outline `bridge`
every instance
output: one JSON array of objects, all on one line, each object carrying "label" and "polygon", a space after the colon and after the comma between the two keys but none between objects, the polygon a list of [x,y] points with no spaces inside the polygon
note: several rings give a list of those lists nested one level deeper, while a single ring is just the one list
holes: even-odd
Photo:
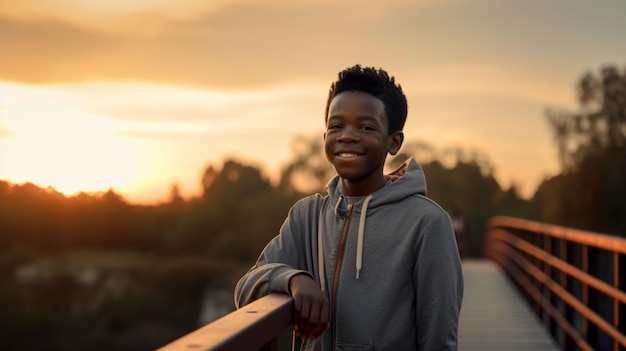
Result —
[{"label": "bridge", "polygon": [[[509,217],[495,217],[489,221],[485,238],[485,259],[463,260],[465,286],[464,300],[459,322],[459,350],[470,351],[511,350],[515,351],[546,350],[626,350],[626,239],[599,233],[583,231]],[[289,296],[281,294],[271,294],[190,333],[158,350],[164,351],[285,350],[291,350],[291,334],[292,302]]]}]

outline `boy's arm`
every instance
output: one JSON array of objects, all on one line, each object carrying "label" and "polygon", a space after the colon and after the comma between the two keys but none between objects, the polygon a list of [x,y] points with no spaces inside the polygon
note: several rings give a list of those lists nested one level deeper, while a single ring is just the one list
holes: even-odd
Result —
[{"label": "boy's arm", "polygon": [[[304,274],[311,275],[303,270],[296,269],[287,264],[281,263],[267,263],[265,250],[257,262],[237,283],[234,291],[235,307],[240,308],[272,292],[277,292],[290,294],[289,287],[289,282],[292,277],[299,274]],[[273,241],[264,249],[267,250]]]},{"label": "boy's arm", "polygon": [[416,315],[418,334],[418,349],[423,350],[457,350],[458,338],[458,322],[463,296],[463,275],[456,241],[449,217],[445,213],[441,213],[424,231],[415,269],[414,283],[417,290]]},{"label": "boy's arm", "polygon": [[292,277],[299,274],[312,275],[307,271],[306,258],[310,256],[307,234],[311,232],[309,217],[310,202],[301,200],[291,208],[287,217],[281,228],[280,233],[267,244],[254,266],[240,279],[236,285],[234,293],[235,305],[239,308],[271,292],[277,292],[290,294],[289,283]]}]

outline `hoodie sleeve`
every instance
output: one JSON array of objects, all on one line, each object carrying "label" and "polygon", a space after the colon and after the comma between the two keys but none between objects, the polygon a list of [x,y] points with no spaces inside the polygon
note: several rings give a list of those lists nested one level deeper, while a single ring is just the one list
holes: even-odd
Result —
[{"label": "hoodie sleeve", "polygon": [[279,234],[269,242],[254,265],[238,282],[235,287],[234,293],[235,307],[240,308],[251,302],[272,292],[276,292],[290,294],[289,283],[292,276],[299,274],[306,274],[313,276],[307,268],[307,262],[312,256],[311,247],[311,233],[314,233],[311,212],[317,213],[317,211],[309,211],[315,201],[310,201],[311,197],[299,201],[291,208],[287,217],[280,230]]},{"label": "hoodie sleeve", "polygon": [[418,332],[418,344],[420,350],[457,350],[458,334],[458,322],[463,296],[463,278],[462,269],[454,234],[449,217],[445,212],[441,211],[424,230],[418,256],[415,272],[414,282],[417,293],[416,310],[416,317]]}]

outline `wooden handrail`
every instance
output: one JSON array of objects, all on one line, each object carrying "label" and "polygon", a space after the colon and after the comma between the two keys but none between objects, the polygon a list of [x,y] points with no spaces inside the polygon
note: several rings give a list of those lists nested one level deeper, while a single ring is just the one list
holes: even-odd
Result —
[{"label": "wooden handrail", "polygon": [[257,300],[164,346],[157,351],[198,351],[267,350],[276,350],[276,339],[281,332],[290,326],[292,322],[293,304],[292,299],[289,295],[274,293]]},{"label": "wooden handrail", "polygon": [[[626,294],[623,288],[625,283],[620,281],[620,266],[626,266],[626,262],[622,261],[626,252],[626,240],[622,238],[509,217],[498,216],[491,219],[488,224],[485,246],[486,255],[501,265],[523,290],[526,296],[533,301],[549,327],[552,320],[561,332],[553,331],[563,349],[574,349],[589,350],[605,347],[608,337],[614,350],[626,347],[626,325],[624,316],[619,316],[626,303]],[[612,264],[602,268],[612,274],[609,282],[594,276],[589,267],[594,260],[600,261],[600,255],[612,256]],[[612,313],[602,313],[589,307],[589,288],[594,289],[599,295],[598,299],[606,301],[613,305]],[[592,339],[589,334],[589,322],[601,330],[604,336]],[[577,255],[570,252],[575,244],[581,253]],[[574,285],[578,285],[581,292],[576,296]],[[578,315],[574,317],[572,313],[566,311],[575,311]],[[565,338],[562,333],[566,334],[570,339]]]}]

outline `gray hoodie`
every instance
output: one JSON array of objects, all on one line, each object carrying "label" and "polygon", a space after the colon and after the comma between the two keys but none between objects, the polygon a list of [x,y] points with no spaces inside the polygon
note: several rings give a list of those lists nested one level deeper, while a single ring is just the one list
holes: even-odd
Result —
[{"label": "gray hoodie", "polygon": [[[240,279],[235,288],[235,303],[238,308],[272,292],[289,293],[289,279],[294,275],[304,273],[313,277],[329,296],[331,328],[317,339],[303,341],[302,350],[457,350],[458,320],[463,296],[463,278],[456,241],[448,214],[426,196],[426,184],[422,169],[412,158],[381,189],[350,204],[343,192],[338,175],[327,184],[328,196],[312,195],[297,202],[291,209],[278,235],[266,246],[255,265]],[[346,241],[345,249],[340,253],[340,242],[343,235]]]}]

